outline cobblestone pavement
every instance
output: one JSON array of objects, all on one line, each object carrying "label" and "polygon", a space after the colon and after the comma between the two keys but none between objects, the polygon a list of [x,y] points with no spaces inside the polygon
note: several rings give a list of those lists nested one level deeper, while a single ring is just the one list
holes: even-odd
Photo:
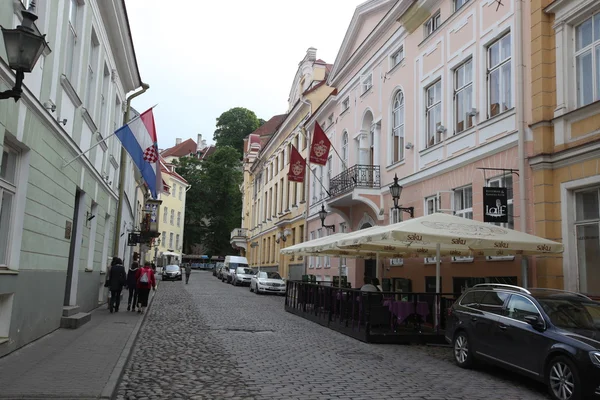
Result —
[{"label": "cobblestone pavement", "polygon": [[247,288],[235,287],[220,282],[208,272],[194,271],[188,286],[180,282],[165,282],[160,285],[118,390],[117,399],[404,399],[487,399],[547,399],[543,385],[490,366],[476,370],[463,370],[453,364],[450,348],[438,347],[366,344],[285,312],[283,306],[283,297],[252,294]]}]

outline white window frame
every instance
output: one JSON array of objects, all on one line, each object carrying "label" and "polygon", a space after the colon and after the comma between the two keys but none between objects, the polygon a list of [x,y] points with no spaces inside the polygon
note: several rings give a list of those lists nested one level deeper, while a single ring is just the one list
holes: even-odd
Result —
[{"label": "white window frame", "polygon": [[99,62],[100,43],[95,31],[92,27],[88,60],[88,74],[86,84],[86,91],[85,106],[90,116],[95,117],[95,104],[97,77],[97,70]]},{"label": "white window frame", "polygon": [[173,249],[173,245],[174,233],[170,232],[169,235],[169,247],[167,248],[172,249]]},{"label": "white window frame", "polygon": [[[8,213],[5,227],[0,224],[0,229],[4,228],[6,229],[6,240],[4,252],[4,260],[0,259],[0,268],[4,269],[9,267],[11,261],[13,238],[14,234],[15,210],[17,207],[17,195],[20,173],[21,152],[14,147],[9,145],[5,140],[3,151],[6,152],[14,157],[14,163],[12,166],[14,174],[13,182],[0,178],[0,216],[2,212],[4,192],[5,192],[11,196],[11,201],[9,213]],[[4,153],[2,156],[2,160],[4,163]]]},{"label": "white window frame", "polygon": [[373,86],[373,77],[372,72],[368,74],[364,75],[361,80],[361,90],[362,88],[361,94],[363,95],[367,93]]},{"label": "white window frame", "polygon": [[332,156],[329,156],[328,159],[326,167],[326,180],[324,183],[327,188],[328,192],[330,189],[330,184],[332,177]]},{"label": "white window frame", "polygon": [[[432,195],[434,196],[429,196],[424,199],[424,215],[430,215],[429,207],[430,203],[433,203],[433,209],[432,213],[433,213],[437,212],[440,208],[440,201],[438,196],[436,195]],[[425,257],[424,259],[424,263],[427,264],[436,264],[437,262],[436,257]]]},{"label": "white window frame", "polygon": [[177,227],[180,227],[181,225],[181,216],[182,214],[179,210],[177,213]]},{"label": "white window frame", "polygon": [[[507,191],[508,197],[507,205],[508,204],[507,210],[510,210],[509,217],[513,219],[513,229],[514,227],[514,215],[511,213],[514,213],[514,180],[512,176],[507,174],[487,179],[486,186],[490,187],[490,184],[496,182],[500,185],[497,187],[506,187],[506,178],[510,178],[512,182],[511,189]],[[514,260],[515,256],[513,254],[508,256],[486,256],[486,261],[507,261]],[[489,223],[491,224],[503,227],[508,228],[509,223]]]},{"label": "white window frame", "polygon": [[164,207],[163,210],[163,223],[167,223],[168,219],[168,207]]},{"label": "white window frame", "polygon": [[439,10],[437,12],[432,15],[432,17],[427,20],[424,24],[425,38],[429,36],[439,29],[438,28],[441,24],[441,14]]},{"label": "white window frame", "polygon": [[175,249],[176,251],[179,250],[180,234],[176,234]]},{"label": "white window frame", "polygon": [[341,113],[343,113],[349,109],[350,105],[350,99],[348,95],[342,102],[341,105]]},{"label": "white window frame", "polygon": [[[473,127],[474,125],[474,117],[470,113],[473,108],[474,95],[473,76],[473,59],[469,58],[454,69],[453,77],[454,89],[453,99],[454,107],[454,134],[459,134]],[[462,94],[464,96],[462,99],[463,103],[462,105],[465,115],[462,116],[463,127],[459,130],[458,124],[459,122],[459,105],[460,107],[459,98]],[[459,86],[459,75],[463,74],[463,81],[461,86]],[[470,66],[470,74],[467,73],[468,69],[467,66]]]},{"label": "white window frame", "polygon": [[[594,37],[596,23],[600,25],[600,12],[596,12],[596,13],[587,18],[579,24],[575,25],[573,30],[574,34],[574,59],[576,86],[576,101],[577,107],[582,107],[596,101],[600,100],[600,34],[598,38]],[[591,85],[588,85],[585,81],[580,85],[580,73],[577,61],[580,56],[589,52],[592,60],[592,70]],[[591,22],[591,28],[592,40],[590,44],[578,50],[577,48],[578,44],[578,29],[589,21]],[[592,100],[584,103],[582,98],[583,92],[579,89],[584,86],[591,86],[592,88]],[[600,30],[597,26],[596,29]],[[582,77],[587,78],[587,76]]]},{"label": "white window frame", "polygon": [[[456,216],[473,220],[473,192],[472,185],[468,185],[458,188],[454,188],[454,202],[455,208],[454,213]],[[457,257],[453,256],[452,259],[453,262],[460,262],[465,263],[474,261],[474,257],[470,256],[463,256]],[[465,207],[464,197],[466,190],[470,191],[471,198],[469,207]],[[459,200],[456,196],[460,196]],[[458,209],[459,205],[462,208]]]},{"label": "white window frame", "polygon": [[465,6],[465,4],[469,2],[471,0],[454,0],[453,3],[454,8],[454,12],[458,11],[459,10]]},{"label": "white window frame", "polygon": [[[405,128],[405,97],[402,90],[398,90],[392,100],[391,128],[390,143],[389,149],[390,165],[402,161],[405,157],[404,150]],[[394,157],[396,149],[398,153],[398,158]],[[395,138],[398,137],[398,144],[395,143]]]},{"label": "white window frame", "polygon": [[80,5],[78,0],[69,0],[68,23],[66,46],[67,46],[65,53],[66,58],[65,63],[65,75],[72,85],[75,83],[76,65],[77,58],[75,52],[78,47],[78,31],[79,23]]},{"label": "white window frame", "polygon": [[[486,49],[486,65],[487,109],[488,118],[492,118],[510,110],[514,107],[513,96],[514,96],[513,83],[512,52],[513,47],[512,42],[512,32],[508,31],[490,43]],[[500,88],[499,95],[498,112],[492,115],[491,84],[491,75],[498,71],[499,75]],[[510,85],[509,83],[510,90],[509,99],[505,98],[506,92],[505,87],[504,76],[502,72],[506,65],[509,65]],[[499,45],[499,58],[498,63],[494,65],[490,65],[490,53],[495,45]],[[502,48],[501,44],[507,37],[510,48],[510,53],[507,57],[502,59],[501,52]],[[502,110],[502,105],[508,105],[506,109]]]},{"label": "white window frame", "polygon": [[181,185],[179,188],[179,200],[182,200],[183,194],[183,188]]},{"label": "white window frame", "polygon": [[390,65],[389,69],[390,71],[394,69],[397,66],[401,64],[405,57],[404,52],[404,46],[400,46],[397,50],[390,55],[389,60]]},{"label": "white window frame", "polygon": [[349,136],[347,131],[343,131],[342,136],[342,164],[340,170],[343,171],[348,168],[348,159],[349,151],[348,147],[349,141]]},{"label": "white window frame", "polygon": [[166,231],[162,231],[162,235],[160,236],[162,236],[161,243],[165,248],[166,246]]},{"label": "white window frame", "polygon": [[[426,148],[432,147],[442,142],[443,140],[441,132],[438,132],[439,127],[442,126],[442,102],[443,94],[441,78],[436,80],[425,88],[425,114]],[[430,115],[433,122],[436,123],[433,132],[430,129]],[[433,99],[430,103],[430,90],[433,95]],[[436,120],[436,115],[439,115],[439,120]],[[434,142],[430,142],[432,138]]]},{"label": "white window frame", "polygon": [[170,218],[170,225],[174,225],[175,219],[175,210],[173,209],[171,209]]}]

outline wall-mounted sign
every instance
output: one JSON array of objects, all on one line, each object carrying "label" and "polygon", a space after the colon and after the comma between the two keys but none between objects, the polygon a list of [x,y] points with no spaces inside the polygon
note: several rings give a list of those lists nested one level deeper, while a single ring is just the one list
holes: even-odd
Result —
[{"label": "wall-mounted sign", "polygon": [[501,223],[508,223],[508,201],[507,188],[501,187],[483,187],[484,222]]}]

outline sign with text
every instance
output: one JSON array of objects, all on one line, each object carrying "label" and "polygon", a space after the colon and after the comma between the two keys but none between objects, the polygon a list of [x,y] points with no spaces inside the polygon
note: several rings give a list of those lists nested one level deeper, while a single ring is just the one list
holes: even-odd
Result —
[{"label": "sign with text", "polygon": [[508,223],[508,201],[507,188],[501,187],[483,187],[484,222],[501,223]]}]

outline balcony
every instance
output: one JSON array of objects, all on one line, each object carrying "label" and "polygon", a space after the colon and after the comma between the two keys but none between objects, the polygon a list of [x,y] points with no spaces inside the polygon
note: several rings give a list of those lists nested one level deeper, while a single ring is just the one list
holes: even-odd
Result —
[{"label": "balcony", "polygon": [[380,165],[355,165],[333,178],[331,178],[329,188],[330,198],[338,196],[351,191],[357,188],[376,189],[380,189],[381,184],[380,179]]},{"label": "balcony", "polygon": [[231,232],[230,239],[230,243],[234,249],[242,249],[247,250],[247,237],[248,237],[246,228],[236,228]]}]

